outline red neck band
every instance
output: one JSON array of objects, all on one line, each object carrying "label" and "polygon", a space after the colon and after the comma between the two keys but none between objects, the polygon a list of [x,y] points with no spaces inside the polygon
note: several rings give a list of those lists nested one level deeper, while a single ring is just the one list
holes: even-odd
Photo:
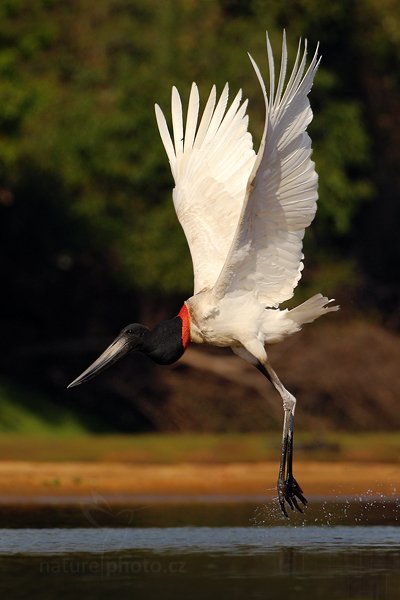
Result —
[{"label": "red neck band", "polygon": [[186,350],[190,342],[190,317],[188,309],[185,303],[178,314],[182,321],[182,330],[181,337],[183,348]]}]

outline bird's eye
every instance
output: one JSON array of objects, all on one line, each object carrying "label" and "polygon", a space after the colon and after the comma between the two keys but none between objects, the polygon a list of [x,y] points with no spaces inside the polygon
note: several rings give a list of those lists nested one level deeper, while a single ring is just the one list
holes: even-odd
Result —
[{"label": "bird's eye", "polygon": [[133,330],[132,329],[128,329],[126,332],[127,334],[132,335],[133,334]]}]

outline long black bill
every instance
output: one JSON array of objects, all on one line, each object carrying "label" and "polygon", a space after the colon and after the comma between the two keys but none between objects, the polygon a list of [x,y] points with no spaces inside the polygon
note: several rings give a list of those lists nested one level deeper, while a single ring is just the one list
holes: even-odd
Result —
[{"label": "long black bill", "polygon": [[68,385],[69,388],[82,384],[95,377],[128,353],[131,348],[127,337],[122,334],[117,337],[112,343],[84,372]]}]

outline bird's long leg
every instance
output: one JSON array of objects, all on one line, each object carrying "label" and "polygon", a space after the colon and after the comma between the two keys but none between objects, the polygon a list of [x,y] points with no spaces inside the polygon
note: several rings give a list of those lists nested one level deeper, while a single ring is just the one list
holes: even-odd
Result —
[{"label": "bird's long leg", "polygon": [[267,360],[264,364],[258,363],[257,367],[270,381],[281,395],[283,402],[284,418],[281,453],[281,458],[277,485],[279,501],[283,514],[288,517],[286,509],[285,500],[292,510],[296,509],[300,512],[303,512],[298,503],[298,499],[303,505],[307,505],[307,501],[304,496],[301,488],[293,476],[293,444],[294,416],[296,400],[286,389],[280,381],[277,375]]}]

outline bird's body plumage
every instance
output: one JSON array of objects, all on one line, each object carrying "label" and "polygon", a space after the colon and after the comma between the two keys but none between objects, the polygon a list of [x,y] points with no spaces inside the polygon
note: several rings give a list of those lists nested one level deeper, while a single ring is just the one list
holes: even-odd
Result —
[{"label": "bird's body plumage", "polygon": [[157,104],[155,108],[160,135],[168,157],[174,181],[173,200],[177,216],[186,235],[193,263],[194,293],[185,303],[177,317],[161,323],[151,331],[139,324],[129,325],[91,366],[70,385],[76,385],[88,380],[131,350],[142,351],[158,363],[167,364],[179,359],[190,341],[231,348],[235,353],[255,366],[269,379],[281,396],[284,412],[282,451],[278,482],[278,495],[283,514],[288,515],[284,503],[299,510],[298,500],[305,504],[306,500],[292,473],[294,413],[297,399],[283,386],[269,361],[265,346],[278,342],[301,329],[302,325],[339,308],[328,304],[332,301],[319,293],[293,309],[280,309],[279,305],[292,297],[303,270],[302,244],[305,231],[312,221],[316,211],[318,179],[311,156],[311,141],[306,130],[313,117],[308,98],[319,63],[317,50],[306,70],[306,42],[302,53],[301,41],[292,71],[286,83],[287,57],[286,39],[284,33],[280,70],[276,86],[273,52],[267,35],[267,49],[270,85],[268,94],[259,67],[250,56],[264,96],[266,117],[259,150],[255,154],[251,135],[248,130],[247,101],[241,102],[242,94],[240,90],[228,108],[228,84],[218,99],[214,85],[200,118],[200,101],[197,85],[192,85],[185,119],[180,97],[176,88],[171,89],[172,136],[162,111]]},{"label": "bird's body plumage", "polygon": [[307,301],[293,309],[269,309],[264,307],[251,292],[241,294],[236,297],[226,297],[216,302],[211,291],[204,291],[193,296],[185,302],[189,309],[191,340],[196,343],[203,343],[223,347],[235,347],[239,345],[246,347],[246,341],[256,338],[264,345],[278,343],[288,336],[298,332],[303,324],[311,322],[320,316],[331,310],[337,310],[337,307],[326,306],[328,299],[320,294],[315,295]]}]

